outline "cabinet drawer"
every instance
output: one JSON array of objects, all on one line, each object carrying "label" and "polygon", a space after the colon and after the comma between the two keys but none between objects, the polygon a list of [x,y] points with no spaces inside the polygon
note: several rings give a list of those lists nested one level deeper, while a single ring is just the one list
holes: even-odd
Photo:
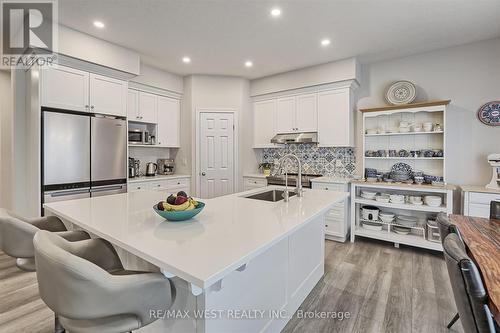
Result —
[{"label": "cabinet drawer", "polygon": [[245,178],[244,183],[245,187],[256,188],[263,187],[267,186],[267,179],[255,178]]},{"label": "cabinet drawer", "polygon": [[132,183],[128,184],[128,191],[131,192],[139,191],[144,190],[150,190],[151,188],[150,184],[147,182],[143,182],[145,183]]},{"label": "cabinet drawer", "polygon": [[157,181],[155,182],[151,182],[150,185],[150,189],[155,190],[166,190],[168,186],[167,185],[167,181]]},{"label": "cabinet drawer", "polygon": [[490,205],[482,204],[475,204],[471,203],[470,205],[469,203],[469,216],[480,217],[485,218],[489,218],[490,212]]},{"label": "cabinet drawer", "polygon": [[346,185],[342,184],[338,184],[318,183],[313,183],[312,188],[313,189],[323,190],[336,191],[347,192]]},{"label": "cabinet drawer", "polygon": [[180,179],[175,179],[167,180],[166,183],[166,187],[180,187],[178,186],[186,187],[190,187],[189,180],[188,178],[178,178]]},{"label": "cabinet drawer", "polygon": [[344,213],[343,209],[341,210],[335,210],[331,209],[326,215],[325,218],[328,219],[334,219],[343,220],[345,216]]},{"label": "cabinet drawer", "polygon": [[490,202],[496,200],[500,200],[500,194],[485,193],[471,192],[469,194],[469,199],[470,203],[474,203],[481,204],[490,205]]}]

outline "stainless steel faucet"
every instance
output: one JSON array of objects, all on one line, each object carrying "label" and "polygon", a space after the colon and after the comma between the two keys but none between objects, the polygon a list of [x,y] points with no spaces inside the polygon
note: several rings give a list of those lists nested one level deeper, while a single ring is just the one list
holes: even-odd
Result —
[{"label": "stainless steel faucet", "polygon": [[[293,158],[297,161],[298,165],[298,177],[297,182],[296,193],[298,197],[302,197],[303,193],[302,184],[302,168],[300,160],[297,156],[291,153],[289,153],[282,157],[279,161],[279,168],[281,169],[283,163],[286,159]],[[285,191],[284,195],[283,195],[286,202],[287,202],[289,198],[288,187],[287,188],[288,180],[288,174],[286,164],[285,166]]]}]

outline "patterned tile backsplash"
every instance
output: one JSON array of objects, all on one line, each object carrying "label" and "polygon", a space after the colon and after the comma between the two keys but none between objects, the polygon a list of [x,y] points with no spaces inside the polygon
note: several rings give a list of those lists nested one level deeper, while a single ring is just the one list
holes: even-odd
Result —
[{"label": "patterned tile backsplash", "polygon": [[[289,153],[293,153],[301,160],[303,173],[314,174],[320,174],[325,176],[338,177],[345,177],[354,176],[356,169],[356,161],[354,148],[333,148],[319,147],[314,144],[291,144],[281,148],[265,148],[262,152],[262,163],[275,163],[270,174],[274,175],[279,173],[278,166],[278,162],[280,158]],[[293,162],[288,162],[287,167],[290,172],[297,172],[298,168],[297,164],[294,160]]]}]

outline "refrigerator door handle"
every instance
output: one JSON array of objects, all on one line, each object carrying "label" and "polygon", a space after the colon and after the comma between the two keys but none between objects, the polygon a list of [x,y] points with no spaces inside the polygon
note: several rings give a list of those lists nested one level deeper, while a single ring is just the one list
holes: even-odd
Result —
[{"label": "refrigerator door handle", "polygon": [[96,192],[110,191],[115,190],[120,190],[124,188],[124,185],[116,185],[114,186],[110,186],[94,188],[93,188],[89,191],[93,193]]},{"label": "refrigerator door handle", "polygon": [[88,188],[86,189],[70,190],[64,191],[59,191],[50,193],[46,193],[52,197],[59,197],[73,195],[89,193],[89,189]]}]

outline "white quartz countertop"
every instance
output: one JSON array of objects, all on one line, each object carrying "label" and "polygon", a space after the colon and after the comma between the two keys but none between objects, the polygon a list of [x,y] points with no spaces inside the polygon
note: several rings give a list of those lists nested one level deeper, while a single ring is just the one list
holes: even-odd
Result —
[{"label": "white quartz countertop", "polygon": [[159,175],[147,177],[145,176],[130,178],[128,180],[129,183],[143,182],[150,181],[168,180],[171,179],[189,178],[192,176],[188,175],[180,174],[175,174],[173,175]]},{"label": "white quartz countertop", "polygon": [[311,182],[324,183],[332,183],[347,184],[351,182],[355,178],[341,178],[335,177],[322,176],[322,177],[311,178]]},{"label": "white quartz countertop", "polygon": [[484,186],[476,185],[462,185],[460,186],[463,192],[474,192],[485,193],[500,194],[500,187],[499,189],[495,189],[487,188],[483,185]]},{"label": "white quartz countertop", "polygon": [[267,177],[262,173],[253,173],[249,174],[244,174],[243,177],[246,178],[260,178],[264,179]]},{"label": "white quartz countertop", "polygon": [[168,222],[154,212],[152,206],[164,197],[161,192],[143,191],[107,196],[50,203],[43,205],[47,211],[99,236],[137,256],[201,288],[207,288],[252,259],[282,239],[305,225],[314,218],[324,213],[336,203],[345,199],[349,193],[306,189],[302,198],[293,196],[288,203],[282,201],[273,203],[242,197],[254,193],[259,193],[278,187],[274,186],[202,201],[206,203],[205,209],[192,220],[181,222]]}]

